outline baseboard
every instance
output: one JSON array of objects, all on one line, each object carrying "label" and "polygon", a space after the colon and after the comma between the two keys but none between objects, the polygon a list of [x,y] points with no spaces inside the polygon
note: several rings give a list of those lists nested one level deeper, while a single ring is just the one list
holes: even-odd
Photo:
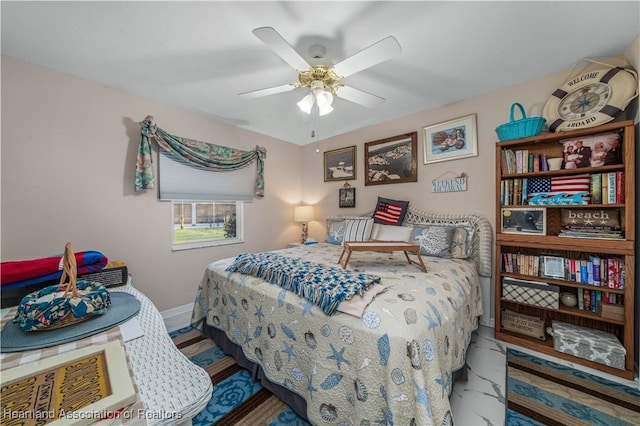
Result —
[{"label": "baseboard", "polygon": [[168,332],[171,332],[189,326],[190,322],[191,315],[193,308],[193,304],[188,304],[177,307],[160,312],[163,319]]}]

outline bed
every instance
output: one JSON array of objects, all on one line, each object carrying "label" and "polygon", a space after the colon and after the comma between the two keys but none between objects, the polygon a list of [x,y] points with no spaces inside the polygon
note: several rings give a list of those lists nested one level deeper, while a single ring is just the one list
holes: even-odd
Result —
[{"label": "bed", "polygon": [[[467,259],[424,256],[427,273],[408,263],[403,253],[359,252],[349,260],[349,269],[379,277],[386,291],[375,296],[360,314],[349,314],[339,311],[329,316],[319,307],[293,293],[255,276],[226,271],[236,258],[213,261],[206,267],[197,294],[192,315],[192,325],[200,329],[227,353],[233,355],[240,365],[253,371],[255,378],[310,422],[317,425],[374,424],[438,425],[453,423],[449,397],[456,374],[464,373],[466,350],[483,310],[479,276],[491,276],[492,231],[490,224],[483,216],[435,213],[409,207],[402,225],[416,229],[423,227],[463,227],[468,230]],[[275,251],[280,255],[335,267],[342,251],[340,244],[320,243]],[[330,240],[335,223],[347,217],[327,218]],[[357,217],[371,217],[373,212],[365,212]]]}]

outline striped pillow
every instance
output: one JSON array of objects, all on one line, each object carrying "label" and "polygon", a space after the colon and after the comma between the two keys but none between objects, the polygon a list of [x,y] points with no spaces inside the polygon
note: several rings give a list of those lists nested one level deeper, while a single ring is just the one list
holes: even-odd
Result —
[{"label": "striped pillow", "polygon": [[373,222],[373,218],[364,218],[362,219],[350,219],[345,221],[345,232],[343,242],[358,241],[365,241],[370,239],[372,230]]}]

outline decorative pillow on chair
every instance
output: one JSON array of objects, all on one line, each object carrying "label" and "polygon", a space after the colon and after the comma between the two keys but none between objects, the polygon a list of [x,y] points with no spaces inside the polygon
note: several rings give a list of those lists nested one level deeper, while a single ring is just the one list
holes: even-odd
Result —
[{"label": "decorative pillow on chair", "polygon": [[373,218],[364,218],[360,219],[349,219],[345,221],[345,226],[344,241],[365,241],[370,239],[372,230],[373,222]]},{"label": "decorative pillow on chair", "polygon": [[376,208],[373,216],[374,222],[387,225],[402,225],[408,208],[409,202],[407,201],[401,201],[378,197]]},{"label": "decorative pillow on chair", "polygon": [[374,223],[372,229],[371,238],[372,240],[387,241],[410,241],[412,235],[413,227],[407,226],[399,226],[385,225]]}]

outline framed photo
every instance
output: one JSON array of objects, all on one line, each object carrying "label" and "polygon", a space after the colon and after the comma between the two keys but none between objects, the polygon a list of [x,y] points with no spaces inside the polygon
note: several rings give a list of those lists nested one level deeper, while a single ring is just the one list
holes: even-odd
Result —
[{"label": "framed photo", "polygon": [[355,207],[356,195],[355,188],[339,188],[339,208],[351,208]]},{"label": "framed photo", "polygon": [[501,233],[512,233],[534,235],[546,235],[546,208],[501,208]]},{"label": "framed photo", "polygon": [[476,156],[478,155],[476,114],[472,114],[467,116],[455,119],[423,128],[424,158],[424,164],[458,159]]},{"label": "framed photo", "polygon": [[[136,392],[130,376],[123,345],[116,340],[107,343],[78,349],[42,359],[35,363],[27,363],[3,371],[2,383],[3,417],[11,418],[28,413],[42,413],[42,423],[69,424],[88,424],[88,421],[83,423],[77,419],[99,419],[95,413],[115,411],[134,403],[136,399]],[[65,411],[65,416],[57,417],[60,411]],[[58,417],[63,420],[54,422]],[[78,394],[87,396],[78,398]]]},{"label": "framed photo", "polygon": [[372,185],[412,182],[417,182],[417,132],[413,132],[406,134],[400,135],[380,140],[365,143],[365,186]]},{"label": "framed photo", "polygon": [[561,257],[553,256],[546,256],[542,255],[544,256],[540,256],[540,276],[543,277],[557,279],[563,279],[567,278],[565,259]]},{"label": "framed photo", "polygon": [[620,133],[615,132],[600,134],[559,141],[563,146],[563,169],[571,169],[589,167],[598,167],[606,165],[621,164],[623,159],[621,142],[622,138]]},{"label": "framed photo", "polygon": [[326,182],[330,181],[351,180],[356,178],[356,145],[353,146],[324,152],[324,181]]}]

